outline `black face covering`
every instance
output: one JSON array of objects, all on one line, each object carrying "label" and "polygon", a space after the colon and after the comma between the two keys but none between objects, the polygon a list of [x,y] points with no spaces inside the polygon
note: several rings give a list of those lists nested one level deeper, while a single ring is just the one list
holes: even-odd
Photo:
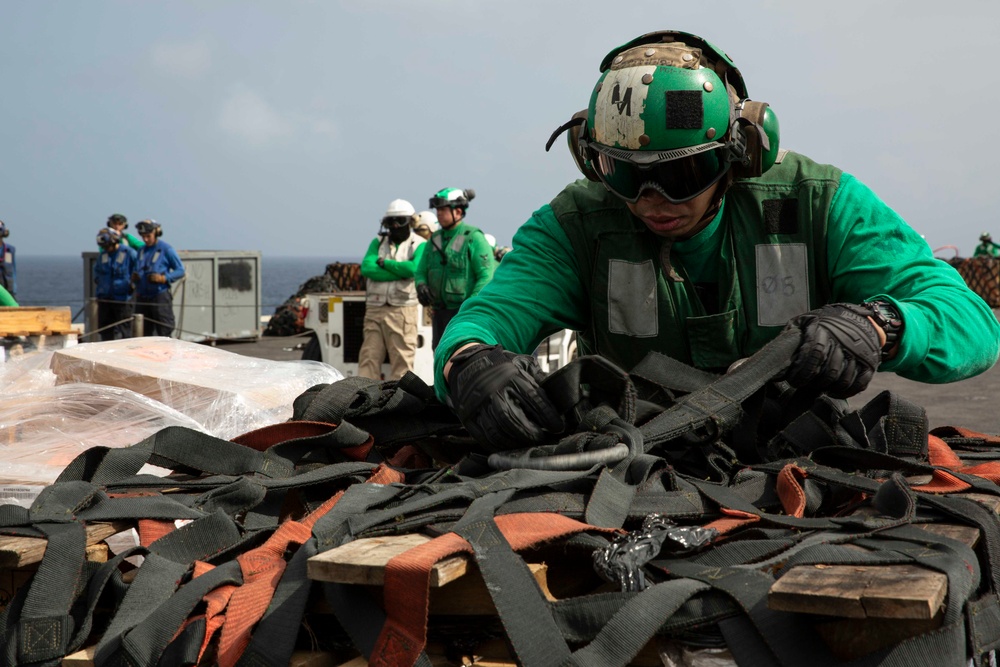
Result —
[{"label": "black face covering", "polygon": [[396,227],[388,229],[388,235],[391,242],[395,244],[399,244],[405,241],[409,238],[410,232],[409,226],[403,226],[401,227]]}]

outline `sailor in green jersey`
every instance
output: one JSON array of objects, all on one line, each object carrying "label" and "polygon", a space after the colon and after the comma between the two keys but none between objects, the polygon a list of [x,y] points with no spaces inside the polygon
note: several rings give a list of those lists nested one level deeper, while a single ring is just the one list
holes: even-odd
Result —
[{"label": "sailor in green jersey", "polygon": [[435,209],[440,228],[431,234],[415,277],[418,299],[423,306],[433,308],[432,323],[433,334],[432,349],[436,347],[446,327],[465,301],[478,293],[492,278],[495,266],[493,251],[482,231],[464,221],[470,201],[476,196],[473,189],[444,188],[430,198],[430,208]]},{"label": "sailor in green jersey", "polygon": [[975,249],[973,257],[1000,257],[1000,245],[993,242],[990,232],[983,232],[980,237],[980,243]]},{"label": "sailor in green jersey", "polygon": [[935,259],[923,239],[874,193],[850,174],[779,148],[778,120],[767,104],[749,101],[743,78],[725,53],[697,36],[671,30],[644,35],[608,54],[587,108],[556,132],[568,130],[571,152],[587,179],[574,182],[521,226],[494,280],[464,306],[442,339],[435,355],[435,390],[442,400],[449,401],[472,434],[494,449],[522,448],[548,439],[562,429],[561,418],[538,383],[537,366],[528,354],[547,336],[563,328],[578,330],[581,353],[602,355],[628,370],[652,349],[703,369],[718,371],[755,352],[789,326],[801,331],[801,343],[784,378],[792,385],[842,398],[864,390],[877,368],[922,382],[940,383],[961,380],[991,368],[1000,352],[1000,325],[991,310],[947,263]]},{"label": "sailor in green jersey", "polygon": [[381,222],[382,231],[370,244],[361,264],[361,273],[366,279],[366,306],[363,329],[363,340],[358,359],[358,372],[360,376],[378,380],[382,378],[382,363],[388,354],[391,374],[386,379],[397,380],[413,369],[418,340],[417,328],[418,302],[413,277],[426,243],[411,227],[415,213],[413,206],[406,200],[396,199],[389,204]]},{"label": "sailor in green jersey", "polygon": [[7,307],[16,307],[19,305],[18,303],[7,289],[0,285],[0,306]]},{"label": "sailor in green jersey", "polygon": [[118,233],[124,244],[136,250],[139,250],[145,247],[144,242],[139,238],[125,231],[129,226],[126,216],[120,213],[116,213],[109,216],[106,226],[110,229]]}]

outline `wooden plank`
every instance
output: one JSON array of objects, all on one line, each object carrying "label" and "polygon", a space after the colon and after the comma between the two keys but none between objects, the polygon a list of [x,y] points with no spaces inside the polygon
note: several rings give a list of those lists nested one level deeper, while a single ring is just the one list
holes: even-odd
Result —
[{"label": "wooden plank", "polygon": [[947,575],[912,565],[836,566],[814,565],[794,567],[771,586],[768,598],[768,607],[775,610],[856,618],[930,619],[938,613],[947,593]]},{"label": "wooden plank", "polygon": [[73,332],[71,320],[72,318],[69,307],[6,307],[0,309],[0,336],[40,335],[47,334],[63,334]]},{"label": "wooden plank", "polygon": [[[8,536],[0,536],[0,569],[17,568],[40,562],[46,550],[47,540],[43,538]],[[88,524],[86,530],[88,545],[93,545],[129,527],[130,523],[120,522],[113,523],[96,523]]]},{"label": "wooden plank", "polygon": [[978,542],[980,535],[979,529],[972,526],[945,524],[914,524],[914,527],[927,532],[951,538],[962,543],[971,548],[975,546]]},{"label": "wooden plank", "polygon": [[[385,567],[390,559],[412,548],[430,541],[429,537],[419,534],[408,534],[388,537],[363,538],[312,557],[307,562],[307,575],[311,580],[351,584],[383,585]],[[440,587],[463,576],[468,570],[470,560],[467,555],[461,554],[444,559],[433,567],[431,573],[431,588]]]},{"label": "wooden plank", "polygon": [[[476,565],[471,563],[467,575],[451,582],[446,588],[436,588],[432,590],[429,599],[429,615],[450,615],[455,616],[472,615],[495,616],[497,611],[485,583]],[[552,601],[556,599],[549,590],[547,582],[548,567],[544,564],[528,563],[529,568],[546,599]]]}]

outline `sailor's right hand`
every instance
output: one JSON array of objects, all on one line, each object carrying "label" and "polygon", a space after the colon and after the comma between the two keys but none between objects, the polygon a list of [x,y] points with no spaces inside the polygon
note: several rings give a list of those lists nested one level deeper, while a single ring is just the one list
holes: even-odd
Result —
[{"label": "sailor's right hand", "polygon": [[464,426],[478,442],[492,451],[505,451],[525,448],[549,442],[564,429],[564,423],[556,407],[538,382],[544,376],[532,356],[515,354],[497,346],[477,344],[463,348],[451,357],[448,375],[451,403]]},{"label": "sailor's right hand", "polygon": [[160,284],[168,282],[165,275],[160,273],[149,273],[148,278],[151,283]]},{"label": "sailor's right hand", "polygon": [[430,288],[424,283],[422,283],[417,285],[416,289],[418,302],[425,307],[430,307],[433,303],[433,299]]}]

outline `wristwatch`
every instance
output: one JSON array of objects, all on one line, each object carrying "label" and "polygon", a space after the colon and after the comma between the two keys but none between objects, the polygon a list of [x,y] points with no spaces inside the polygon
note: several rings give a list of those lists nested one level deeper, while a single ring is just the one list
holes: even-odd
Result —
[{"label": "wristwatch", "polygon": [[884,332],[887,340],[881,349],[881,362],[887,362],[889,353],[899,341],[904,325],[903,321],[896,307],[891,303],[884,301],[873,301],[863,304],[870,313],[872,318]]}]

